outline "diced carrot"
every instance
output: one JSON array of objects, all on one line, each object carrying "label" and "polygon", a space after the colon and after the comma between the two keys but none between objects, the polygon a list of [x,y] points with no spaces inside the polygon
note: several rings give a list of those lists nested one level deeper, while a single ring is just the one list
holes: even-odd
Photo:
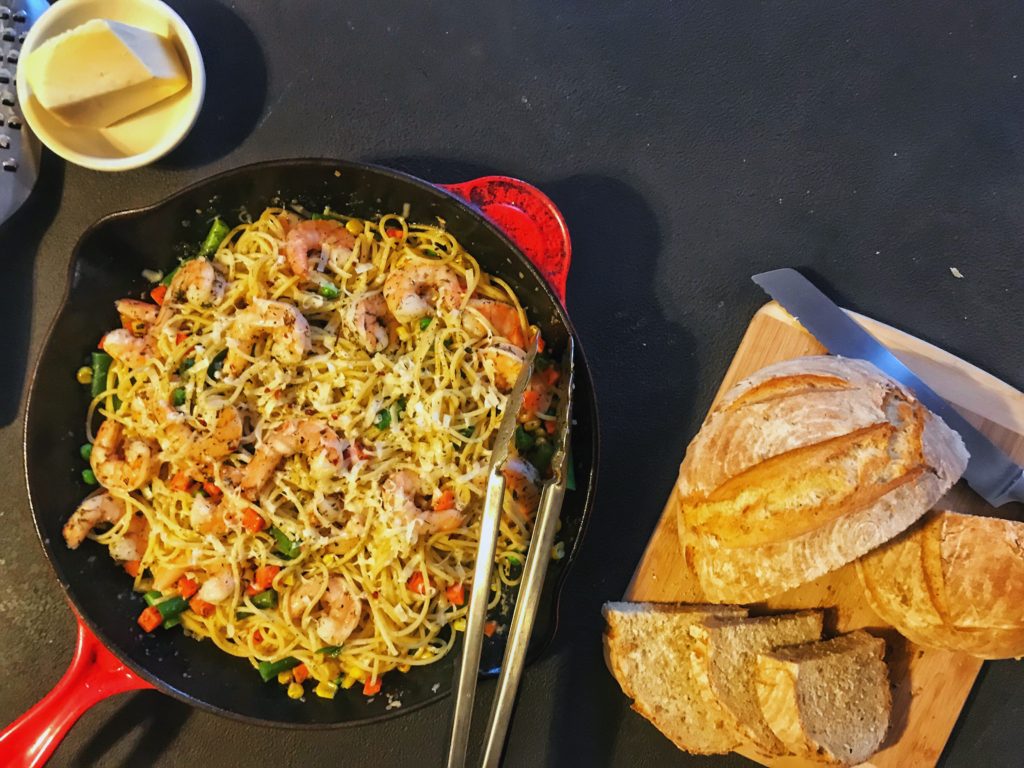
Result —
[{"label": "diced carrot", "polygon": [[245,529],[253,533],[256,533],[266,528],[266,521],[255,508],[249,507],[244,510],[243,515],[242,524]]},{"label": "diced carrot", "polygon": [[433,500],[432,506],[435,511],[446,511],[454,508],[455,504],[455,499],[453,491],[450,489],[445,489],[438,497]]},{"label": "diced carrot", "polygon": [[195,595],[198,590],[199,586],[197,582],[187,576],[183,576],[178,579],[177,586],[180,595],[187,600]]},{"label": "diced carrot", "polygon": [[99,342],[97,344],[97,348],[101,350],[105,349],[104,348],[104,342],[106,337],[106,333],[104,336],[100,338]]},{"label": "diced carrot", "polygon": [[448,587],[445,592],[447,599],[452,605],[459,606],[463,605],[465,601],[464,586],[461,582]]},{"label": "diced carrot", "polygon": [[138,624],[146,633],[151,632],[161,625],[164,619],[156,606],[151,606],[143,610],[138,619]]},{"label": "diced carrot", "polygon": [[188,491],[192,484],[192,481],[184,471],[179,471],[169,480],[169,485],[172,490],[181,491]]},{"label": "diced carrot", "polygon": [[545,431],[550,435],[554,435],[556,431],[557,427],[557,423],[553,420],[545,420],[543,422]]},{"label": "diced carrot", "polygon": [[412,592],[422,595],[426,593],[427,583],[421,571],[416,571],[409,579],[407,582],[407,588]]},{"label": "diced carrot", "polygon": [[495,633],[497,629],[497,622],[493,620],[490,620],[485,623],[483,630],[484,635],[488,637],[492,637]]},{"label": "diced carrot", "polygon": [[378,676],[377,678],[371,677],[364,682],[363,693],[366,696],[372,696],[378,693],[381,689],[381,680]]},{"label": "diced carrot", "polygon": [[547,385],[553,387],[559,381],[561,374],[560,370],[552,366],[541,373]]},{"label": "diced carrot", "polygon": [[522,406],[523,410],[528,413],[536,413],[538,410],[540,402],[540,393],[532,389],[528,389],[524,392]]},{"label": "diced carrot", "polygon": [[138,576],[141,564],[141,560],[132,560],[123,563],[123,568],[128,574],[134,578]]},{"label": "diced carrot", "polygon": [[165,284],[158,285],[150,291],[150,295],[158,305],[162,305],[164,301],[168,288]]},{"label": "diced carrot", "polygon": [[210,616],[214,613],[215,609],[214,605],[197,597],[193,597],[189,602],[189,605],[192,611],[198,615],[205,618]]},{"label": "diced carrot", "polygon": [[538,353],[543,353],[546,345],[542,337],[538,330],[537,337],[537,349]]},{"label": "diced carrot", "polygon": [[207,496],[213,501],[217,501],[222,497],[223,493],[219,487],[212,483],[204,481],[202,484],[203,490]]},{"label": "diced carrot", "polygon": [[294,682],[301,684],[308,678],[310,673],[308,667],[304,664],[300,664],[292,670],[292,678]]},{"label": "diced carrot", "polygon": [[403,230],[395,228],[386,228],[386,232],[388,236],[392,238],[396,238],[401,239],[404,235]]},{"label": "diced carrot", "polygon": [[181,331],[177,333],[175,339],[175,344],[180,345],[184,341],[189,338],[189,333]]},{"label": "diced carrot", "polygon": [[259,629],[258,629],[253,632],[253,639],[255,643],[260,644],[263,642],[263,636]]},{"label": "diced carrot", "polygon": [[257,568],[253,582],[261,591],[271,587],[274,579],[281,569],[280,566],[270,565]]}]

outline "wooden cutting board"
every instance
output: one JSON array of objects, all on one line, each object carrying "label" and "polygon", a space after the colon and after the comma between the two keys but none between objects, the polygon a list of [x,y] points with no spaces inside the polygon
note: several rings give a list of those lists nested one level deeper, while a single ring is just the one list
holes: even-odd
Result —
[{"label": "wooden cutting board", "polygon": [[[771,609],[826,608],[826,630],[839,633],[862,627],[886,639],[893,694],[893,713],[890,733],[882,749],[866,765],[878,768],[924,768],[936,765],[983,662],[963,654],[919,648],[902,637],[870,610],[852,564],[841,569],[756,606]],[[860,315],[850,314],[1013,458],[1024,464],[1024,395],[1003,382],[926,342]],[[679,547],[676,526],[677,502],[673,492],[626,593],[625,600],[704,602],[696,577],[686,567]],[[826,350],[774,301],[756,312],[719,389],[715,402],[738,381],[770,363],[811,354],[823,354]],[[965,513],[988,508],[985,502],[960,483],[939,505]],[[741,753],[763,764],[785,768],[817,765],[797,758],[783,758],[769,763],[742,749]]]}]

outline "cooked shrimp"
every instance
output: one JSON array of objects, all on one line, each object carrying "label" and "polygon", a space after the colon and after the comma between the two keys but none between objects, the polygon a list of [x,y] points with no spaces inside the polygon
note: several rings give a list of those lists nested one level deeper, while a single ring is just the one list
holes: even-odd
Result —
[{"label": "cooked shrimp", "polygon": [[162,314],[166,315],[174,305],[185,303],[197,306],[210,306],[218,304],[223,297],[225,285],[223,278],[211,262],[203,258],[195,258],[181,264],[171,282],[162,309]]},{"label": "cooked shrimp", "polygon": [[150,563],[149,568],[153,577],[152,588],[162,592],[170,590],[187,571],[187,568],[177,565],[168,565],[157,563]]},{"label": "cooked shrimp", "polygon": [[225,510],[222,502],[218,504],[214,504],[207,498],[201,494],[197,494],[194,498],[189,514],[190,524],[193,530],[206,535],[220,535],[227,532],[227,525],[224,514]]},{"label": "cooked shrimp", "polygon": [[346,317],[348,324],[366,350],[371,353],[381,352],[388,348],[396,338],[397,322],[390,312],[388,305],[382,293],[374,292],[365,294],[352,303]]},{"label": "cooked shrimp", "polygon": [[309,323],[299,309],[293,305],[285,302],[257,298],[254,304],[237,313],[228,334],[229,348],[223,368],[232,376],[238,376],[249,364],[247,357],[262,336],[268,339],[267,352],[282,363],[293,364],[300,363],[311,347]]},{"label": "cooked shrimp", "polygon": [[314,251],[321,251],[335,247],[351,251],[355,243],[355,238],[340,222],[326,219],[306,220],[291,228],[286,235],[285,248],[286,260],[293,274],[304,278],[309,273],[309,254]]},{"label": "cooked shrimp", "polygon": [[414,471],[406,469],[394,472],[388,476],[383,485],[383,498],[386,505],[408,519],[422,521],[427,532],[449,532],[462,526],[465,520],[464,512],[457,507],[441,510],[435,510],[429,507],[420,495],[420,478]]},{"label": "cooked shrimp", "polygon": [[237,449],[243,435],[243,422],[238,409],[232,406],[227,406],[220,411],[210,433],[195,437],[188,451],[189,458],[200,463],[207,463],[219,461],[227,457]]},{"label": "cooked shrimp", "polygon": [[119,539],[111,543],[108,547],[111,557],[118,561],[124,562],[142,559],[147,547],[150,527],[147,518],[140,513],[135,513],[129,523],[125,534]]},{"label": "cooked shrimp", "polygon": [[[496,335],[504,338],[521,349],[525,349],[526,339],[520,315],[516,308],[510,304],[496,300],[474,297],[468,303],[463,323],[467,331],[475,336],[484,336],[491,330]],[[477,313],[489,324],[490,329],[478,320]]]},{"label": "cooked shrimp", "polygon": [[126,437],[123,425],[113,420],[107,420],[102,423],[95,437],[90,458],[92,470],[100,484],[107,488],[116,488],[129,491],[139,489],[154,477],[159,467],[158,453],[160,448],[154,441],[136,437]]},{"label": "cooked shrimp", "polygon": [[540,371],[535,371],[531,376],[527,385],[524,395],[520,418],[527,420],[539,414],[544,414],[548,412],[553,401],[554,392],[546,377]]},{"label": "cooked shrimp", "polygon": [[83,500],[65,524],[63,528],[63,536],[69,548],[76,549],[95,527],[102,524],[114,525],[128,512],[122,501],[112,496],[108,491],[100,490],[91,494]]},{"label": "cooked shrimp", "polygon": [[350,444],[323,422],[318,420],[288,420],[265,436],[244,471],[241,484],[242,494],[251,500],[255,498],[270,479],[280,462],[286,458],[301,452],[309,457],[310,473],[314,478],[325,479],[334,476],[349,465],[345,453]]},{"label": "cooked shrimp", "polygon": [[524,519],[530,519],[537,508],[540,498],[540,476],[537,470],[526,460],[516,457],[509,457],[501,470],[506,482],[505,508]]},{"label": "cooked shrimp", "polygon": [[111,331],[104,335],[99,346],[113,358],[131,368],[143,367],[153,355],[152,337],[148,333],[140,337],[135,335],[129,330],[123,328]]},{"label": "cooked shrimp", "polygon": [[207,580],[203,582],[196,596],[200,599],[212,604],[220,603],[232,596],[236,585],[235,579],[230,568],[224,568],[211,574]]},{"label": "cooked shrimp", "polygon": [[493,377],[495,385],[503,392],[509,392],[515,384],[526,358],[526,354],[521,348],[511,344],[498,342],[480,351],[484,359],[492,363],[490,372]]},{"label": "cooked shrimp", "polygon": [[114,302],[121,321],[123,328],[129,331],[136,336],[144,336],[157,321],[159,310],[158,305],[133,299],[121,299]]},{"label": "cooked shrimp", "polygon": [[[309,618],[316,622],[316,633],[324,643],[335,646],[342,646],[357,627],[362,617],[362,601],[348,586],[341,576],[332,576],[328,579],[327,586],[309,613]],[[291,593],[288,604],[289,613],[293,621],[299,622],[310,607],[323,586],[311,580],[303,583]]]},{"label": "cooked shrimp", "polygon": [[423,317],[434,316],[439,300],[450,308],[456,306],[462,302],[464,290],[457,273],[451,268],[443,264],[413,264],[391,272],[385,280],[383,294],[389,308],[396,319],[402,323],[407,323]]}]

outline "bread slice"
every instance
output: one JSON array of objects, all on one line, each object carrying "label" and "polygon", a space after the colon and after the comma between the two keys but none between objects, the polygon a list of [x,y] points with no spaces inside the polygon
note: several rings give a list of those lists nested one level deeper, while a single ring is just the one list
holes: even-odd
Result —
[{"label": "bread slice", "polygon": [[862,631],[856,631],[829,640],[786,647],[759,655],[757,660],[756,689],[762,713],[775,734],[791,753],[813,760],[834,765],[855,765],[866,761],[882,744],[889,726],[892,704],[887,665],[884,661],[885,642]]},{"label": "bread slice", "polygon": [[681,546],[710,602],[753,603],[793,588],[860,557],[900,533],[922,516],[961,475],[969,458],[959,436],[926,409],[908,391],[866,361],[820,356],[786,361],[763,369],[734,387],[708,417],[687,451],[677,484],[680,512],[677,520]]},{"label": "bread slice", "polygon": [[696,641],[692,658],[694,676],[710,710],[716,714],[719,727],[734,732],[739,740],[749,741],[766,756],[785,755],[788,749],[775,734],[762,714],[756,689],[756,663],[759,654],[781,646],[816,640],[821,637],[823,619],[821,611],[805,611],[796,613],[756,618],[709,618],[694,626],[691,633]]},{"label": "bread slice", "polygon": [[1024,656],[1024,555],[1024,523],[936,510],[901,536],[863,557],[856,566],[869,603],[878,615],[918,645],[955,650],[990,659]]},{"label": "bread slice", "polygon": [[689,632],[691,627],[710,617],[742,617],[747,611],[740,607],[650,603],[609,602],[602,609],[607,626],[603,641],[606,664],[626,695],[633,700],[632,708],[649,720],[680,749],[697,754],[724,754],[738,745],[735,733],[721,727],[705,703],[693,676],[691,658],[694,639]]}]

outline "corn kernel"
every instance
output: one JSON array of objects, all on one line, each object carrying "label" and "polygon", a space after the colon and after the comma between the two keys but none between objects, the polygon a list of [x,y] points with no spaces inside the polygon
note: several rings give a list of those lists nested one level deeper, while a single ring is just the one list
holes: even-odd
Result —
[{"label": "corn kernel", "polygon": [[323,556],[323,562],[325,566],[330,567],[334,566],[336,562],[336,555],[328,553]]},{"label": "corn kernel", "polygon": [[529,432],[535,431],[539,429],[541,425],[540,419],[531,419],[523,424],[524,429]]},{"label": "corn kernel", "polygon": [[351,220],[346,223],[345,228],[353,235],[358,235],[362,233],[364,228],[362,221]]},{"label": "corn kernel", "polygon": [[93,377],[93,372],[90,366],[81,366],[76,373],[76,380],[82,385],[91,384]]},{"label": "corn kernel", "polygon": [[397,331],[399,339],[403,341],[407,341],[410,337],[409,331],[405,326],[400,326]]},{"label": "corn kernel", "polygon": [[304,689],[302,685],[293,681],[288,687],[287,692],[288,697],[292,699],[298,699],[302,697],[304,693]]},{"label": "corn kernel", "polygon": [[363,670],[358,667],[354,666],[349,666],[344,668],[344,671],[347,677],[352,677],[361,680],[365,674]]},{"label": "corn kernel", "polygon": [[410,671],[412,665],[408,664],[402,664],[397,667],[398,671],[402,673],[406,673]]},{"label": "corn kernel", "polygon": [[359,678],[351,675],[345,677],[341,683],[341,687],[346,690],[352,688],[355,683],[359,680]]},{"label": "corn kernel", "polygon": [[338,686],[332,682],[328,681],[320,681],[316,687],[315,692],[318,697],[326,699],[334,699]]},{"label": "corn kernel", "polygon": [[292,679],[292,673],[289,671],[283,671],[278,674],[277,679],[280,685],[285,685],[291,683]]},{"label": "corn kernel", "polygon": [[288,572],[282,579],[283,584],[286,586],[293,586],[295,581],[294,574]]},{"label": "corn kernel", "polygon": [[465,619],[461,618],[456,620],[452,624],[452,626],[455,631],[465,631],[466,625]]},{"label": "corn kernel", "polygon": [[551,556],[553,560],[561,560],[565,555],[565,546],[564,542],[558,542],[552,549]]}]

